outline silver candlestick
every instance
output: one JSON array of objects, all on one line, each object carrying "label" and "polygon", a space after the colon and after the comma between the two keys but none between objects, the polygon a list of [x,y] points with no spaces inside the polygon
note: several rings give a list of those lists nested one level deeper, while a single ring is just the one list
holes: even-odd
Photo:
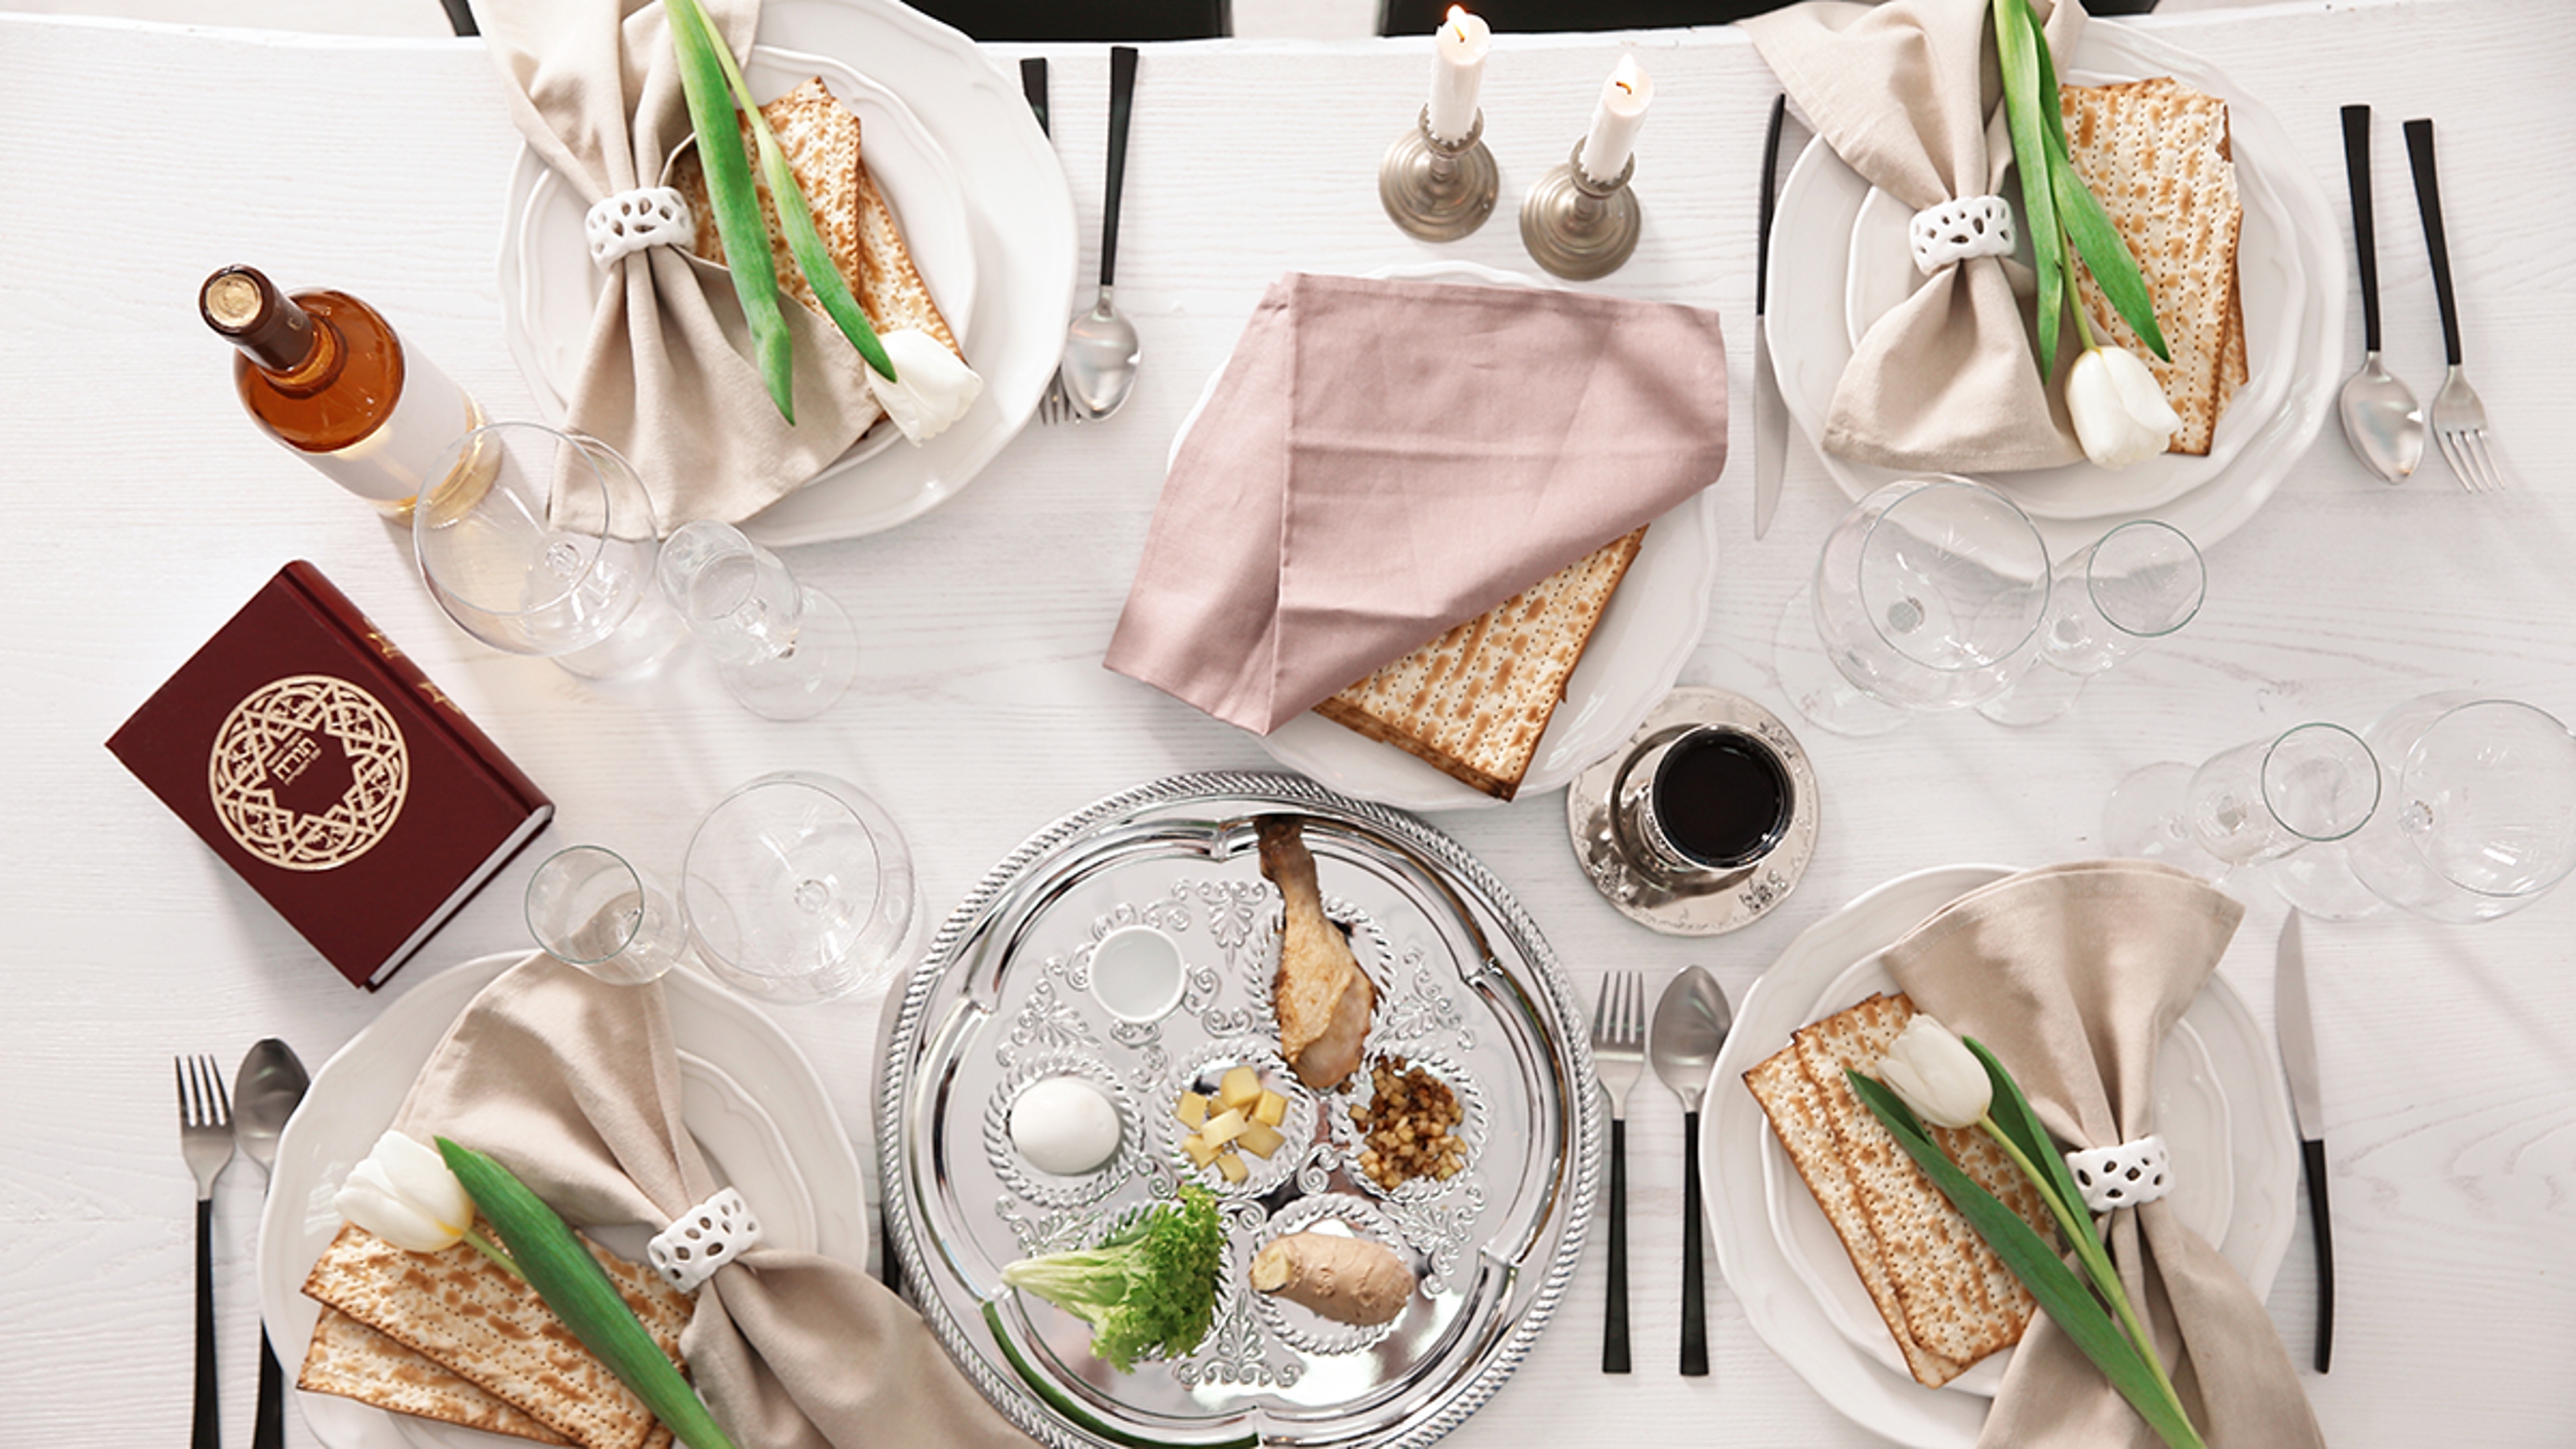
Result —
[{"label": "silver candlestick", "polygon": [[1616,179],[1605,183],[1587,175],[1580,164],[1582,146],[1579,141],[1568,162],[1550,171],[1529,193],[1519,214],[1523,243],[1533,259],[1550,273],[1573,280],[1594,280],[1620,268],[1633,252],[1641,229],[1641,206],[1627,186],[1635,168],[1633,154]]},{"label": "silver candlestick", "polygon": [[1379,180],[1380,198],[1390,218],[1408,234],[1429,241],[1451,241],[1467,236],[1486,222],[1496,203],[1500,183],[1495,160],[1481,139],[1482,117],[1480,109],[1463,139],[1447,141],[1433,134],[1428,105],[1424,106],[1415,128],[1399,138],[1382,158]]}]

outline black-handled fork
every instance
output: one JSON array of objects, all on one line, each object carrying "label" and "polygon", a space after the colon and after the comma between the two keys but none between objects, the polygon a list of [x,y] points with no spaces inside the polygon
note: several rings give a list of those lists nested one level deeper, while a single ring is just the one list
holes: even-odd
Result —
[{"label": "black-handled fork", "polygon": [[210,1056],[174,1060],[182,1133],[183,1156],[197,1185],[195,1400],[192,1436],[192,1449],[218,1449],[220,1439],[219,1402],[215,1360],[215,1328],[211,1242],[214,1183],[235,1153],[230,1102],[219,1070]]},{"label": "black-handled fork", "polygon": [[1631,1371],[1629,1332],[1624,1134],[1624,1098],[1641,1073],[1645,1055],[1645,1025],[1642,977],[1636,971],[1618,971],[1604,977],[1590,1029],[1595,1069],[1610,1103],[1608,1230],[1608,1287],[1601,1371],[1624,1374]]}]

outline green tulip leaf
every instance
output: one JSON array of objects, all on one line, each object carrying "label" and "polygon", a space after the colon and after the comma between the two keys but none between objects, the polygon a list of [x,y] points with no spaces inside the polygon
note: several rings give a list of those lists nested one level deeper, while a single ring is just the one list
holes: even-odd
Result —
[{"label": "green tulip leaf", "polygon": [[1851,1089],[2029,1291],[2042,1309],[2172,1449],[2205,1449],[2204,1441],[2166,1390],[2159,1373],[2143,1360],[2141,1351],[2096,1300],[2091,1289],[2023,1219],[1952,1162],[1893,1091],[1857,1071],[1845,1069]]},{"label": "green tulip leaf", "polygon": [[2068,238],[2117,312],[2160,359],[2170,361],[2171,354],[2156,319],[2151,296],[2132,252],[2071,163],[2061,136],[2049,142],[2060,217]]},{"label": "green tulip leaf", "polygon": [[2052,376],[2061,329],[2064,298],[2065,240],[2058,218],[2047,135],[2048,117],[2054,113],[2056,98],[2047,48],[2025,0],[1993,0],[1998,57],[2004,88],[2005,107],[2038,281],[2035,335],[2042,378]]},{"label": "green tulip leaf", "polygon": [[736,293],[750,329],[756,365],[780,414],[792,424],[792,345],[780,308],[775,268],[747,158],[740,144],[726,73],[733,63],[730,52],[695,0],[671,0],[666,9],[708,191]]}]

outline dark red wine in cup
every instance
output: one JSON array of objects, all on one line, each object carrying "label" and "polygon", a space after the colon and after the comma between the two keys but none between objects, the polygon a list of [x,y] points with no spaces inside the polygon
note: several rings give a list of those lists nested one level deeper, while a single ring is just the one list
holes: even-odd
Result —
[{"label": "dark red wine in cup", "polygon": [[1737,868],[1761,856],[1777,843],[1792,817],[1794,787],[1773,750],[1737,730],[1706,730],[1675,743],[1658,765],[1651,789],[1656,817],[1672,846],[1689,859],[1714,868]]}]

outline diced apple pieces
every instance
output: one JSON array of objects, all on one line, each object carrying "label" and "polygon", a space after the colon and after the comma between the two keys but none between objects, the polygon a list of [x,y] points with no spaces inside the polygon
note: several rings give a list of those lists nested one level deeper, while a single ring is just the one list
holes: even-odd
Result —
[{"label": "diced apple pieces", "polygon": [[1274,1092],[1263,1089],[1250,1115],[1256,1123],[1275,1128],[1283,1123],[1287,1099]]},{"label": "diced apple pieces", "polygon": [[1219,1085],[1217,1103],[1220,1109],[1239,1111],[1254,1106],[1264,1094],[1257,1072],[1249,1065],[1238,1065],[1224,1074]]},{"label": "diced apple pieces", "polygon": [[1243,1150],[1267,1159],[1284,1143],[1284,1136],[1274,1127],[1256,1120],[1246,1124],[1236,1141]]},{"label": "diced apple pieces", "polygon": [[1205,1095],[1195,1092],[1184,1092],[1179,1099],[1176,1115],[1180,1122],[1194,1131],[1204,1126],[1209,1116],[1209,1100]]},{"label": "diced apple pieces", "polygon": [[1200,1129],[1200,1135],[1210,1146],[1223,1146],[1232,1142],[1241,1135],[1248,1124],[1243,1112],[1230,1108],[1208,1122]]},{"label": "diced apple pieces", "polygon": [[1224,1152],[1215,1161],[1220,1172],[1230,1184],[1239,1184],[1246,1180],[1250,1171],[1236,1153]]},{"label": "diced apple pieces", "polygon": [[1209,1145],[1199,1134],[1193,1133],[1182,1140],[1181,1147],[1196,1167],[1205,1168],[1216,1158],[1218,1149]]}]

